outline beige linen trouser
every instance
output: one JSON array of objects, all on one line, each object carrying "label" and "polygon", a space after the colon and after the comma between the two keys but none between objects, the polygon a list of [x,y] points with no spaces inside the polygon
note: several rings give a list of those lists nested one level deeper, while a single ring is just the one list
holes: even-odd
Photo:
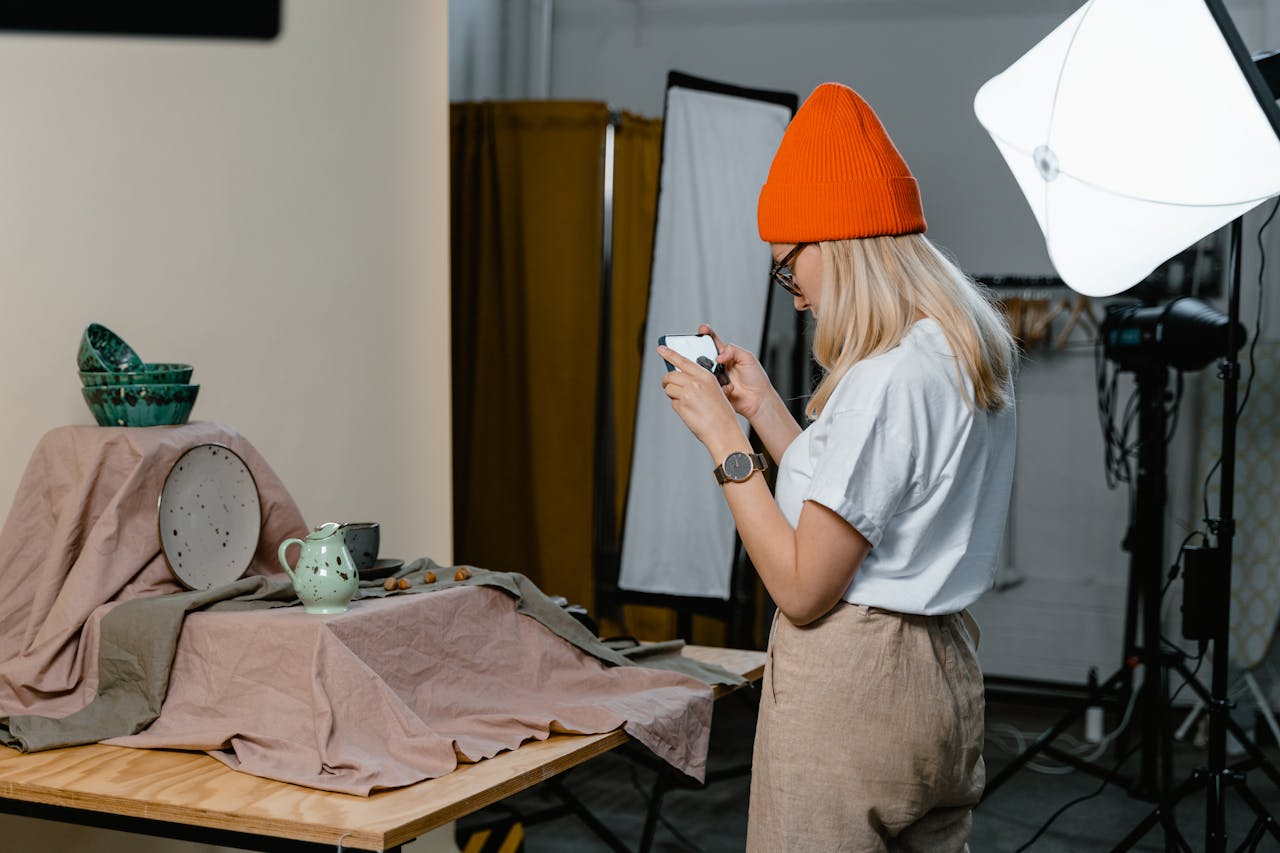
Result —
[{"label": "beige linen trouser", "polygon": [[753,763],[747,843],[749,853],[814,853],[892,851],[951,853],[967,850],[972,813],[986,781],[983,760],[984,702],[982,678],[976,655],[978,628],[967,612],[942,616],[910,615],[842,603],[824,617],[802,628],[777,615],[775,619],[764,677]]}]

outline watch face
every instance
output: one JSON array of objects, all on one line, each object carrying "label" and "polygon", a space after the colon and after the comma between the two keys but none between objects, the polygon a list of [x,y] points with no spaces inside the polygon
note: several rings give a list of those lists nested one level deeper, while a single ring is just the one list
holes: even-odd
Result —
[{"label": "watch face", "polygon": [[753,470],[753,465],[748,455],[742,452],[732,452],[725,460],[723,467],[727,478],[734,481],[742,481],[748,478]]}]

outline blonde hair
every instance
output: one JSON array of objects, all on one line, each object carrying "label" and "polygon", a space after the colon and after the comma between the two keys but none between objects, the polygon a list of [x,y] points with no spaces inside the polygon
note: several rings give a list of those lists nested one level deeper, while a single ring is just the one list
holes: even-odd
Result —
[{"label": "blonde hair", "polygon": [[[981,410],[995,413],[1011,403],[1009,380],[1017,351],[1006,322],[984,291],[920,233],[821,242],[824,282],[813,347],[815,360],[826,371],[807,407],[807,414],[816,419],[845,373],[856,363],[896,347],[920,314],[933,319],[941,328],[956,359],[957,376],[962,394]],[[972,398],[968,393],[964,379],[972,383]]]}]

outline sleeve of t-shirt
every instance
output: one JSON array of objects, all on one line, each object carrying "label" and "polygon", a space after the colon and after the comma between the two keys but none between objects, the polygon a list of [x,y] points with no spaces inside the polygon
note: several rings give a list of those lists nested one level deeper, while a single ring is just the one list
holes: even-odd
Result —
[{"label": "sleeve of t-shirt", "polygon": [[812,445],[814,473],[805,497],[830,509],[847,521],[874,547],[879,544],[889,521],[911,491],[915,482],[916,455],[908,443],[885,427],[881,411],[847,410],[834,413],[815,433]]}]

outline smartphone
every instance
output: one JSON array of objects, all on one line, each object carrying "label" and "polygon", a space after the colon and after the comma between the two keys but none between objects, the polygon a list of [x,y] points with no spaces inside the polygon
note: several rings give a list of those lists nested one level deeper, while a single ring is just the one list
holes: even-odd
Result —
[{"label": "smartphone", "polygon": [[[659,345],[664,345],[694,362],[705,359],[704,367],[713,373],[721,385],[727,384],[727,377],[722,365],[717,364],[715,360],[719,352],[712,337],[708,335],[693,334],[691,335],[665,335],[659,338]],[[678,369],[669,362],[665,362],[668,372]]]},{"label": "smartphone", "polygon": [[[718,352],[713,339],[710,335],[683,334],[681,335],[665,335],[659,338],[659,345],[668,347],[691,361],[697,361],[699,357],[705,357],[714,362]],[[664,362],[669,372],[677,369],[669,362]]]}]

